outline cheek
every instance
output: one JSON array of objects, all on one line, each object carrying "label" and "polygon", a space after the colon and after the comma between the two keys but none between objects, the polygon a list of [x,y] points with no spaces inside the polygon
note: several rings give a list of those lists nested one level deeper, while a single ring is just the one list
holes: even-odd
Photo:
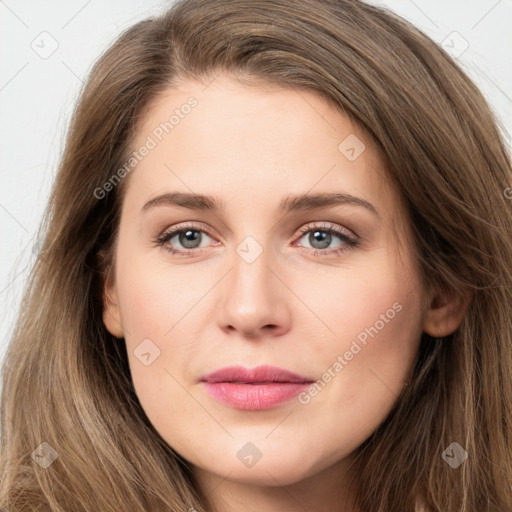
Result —
[{"label": "cheek", "polygon": [[[345,274],[340,270],[340,279],[316,278],[315,283],[316,289],[325,291],[321,293],[313,292],[312,282],[297,292],[308,297],[308,305],[322,321],[322,327],[315,330],[323,334],[309,337],[310,347],[304,347],[305,352],[314,354],[320,370],[319,379],[302,398],[305,405],[328,410],[329,420],[340,425],[340,436],[344,426],[360,425],[361,443],[388,414],[409,378],[416,356],[422,332],[422,316],[421,289],[418,285],[418,277],[412,270],[393,263],[395,259],[382,255],[381,259],[374,257],[371,262],[358,270],[352,269]],[[346,417],[350,410],[350,422]]]},{"label": "cheek", "polygon": [[386,340],[375,346],[374,350],[392,351],[405,343],[414,345],[413,341],[421,332],[421,313],[418,279],[411,266],[404,266],[395,258],[383,249],[370,252],[354,266],[349,268],[329,268],[321,273],[304,272],[307,277],[294,284],[294,292],[307,303],[311,325],[315,324],[314,331],[319,334],[309,339],[316,352],[323,354],[325,363],[334,355],[341,354],[350,349],[352,342],[357,340],[362,347],[369,347],[372,340]]},{"label": "cheek", "polygon": [[375,287],[370,297],[367,290],[360,295],[363,299],[344,300],[343,308],[330,309],[332,324],[336,329],[337,337],[331,344],[323,343],[314,348],[324,367],[322,375],[301,398],[304,407],[322,411],[322,421],[324,425],[336,425],[332,449],[346,449],[348,444],[353,450],[372,434],[388,415],[409,379],[416,357],[422,330],[419,294],[399,288],[396,282],[380,287]]},{"label": "cheek", "polygon": [[183,294],[186,279],[178,272],[172,273],[159,262],[154,263],[125,251],[124,258],[119,258],[117,269],[117,287],[121,318],[125,333],[125,340],[131,374],[136,393],[149,418],[162,408],[162,397],[179,393],[177,382],[171,377],[175,372],[168,362],[171,358],[179,362],[183,354],[181,347],[170,346],[170,341],[176,338],[176,334],[186,323],[187,303],[193,299],[192,294],[188,300]]},{"label": "cheek", "polygon": [[[181,266],[172,266],[165,264],[165,257],[151,258],[138,258],[134,256],[119,262],[118,277],[121,315],[123,324],[132,342],[136,342],[145,338],[166,339],[170,338],[173,332],[180,329],[182,320],[188,316],[206,290],[209,280],[198,277],[198,273]],[[203,278],[208,276],[203,272]]]}]

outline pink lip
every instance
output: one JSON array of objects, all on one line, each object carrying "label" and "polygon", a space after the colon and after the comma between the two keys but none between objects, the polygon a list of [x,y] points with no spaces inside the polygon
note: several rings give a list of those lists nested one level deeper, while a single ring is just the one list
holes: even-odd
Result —
[{"label": "pink lip", "polygon": [[260,410],[272,408],[296,396],[313,382],[311,379],[274,366],[263,365],[252,369],[236,366],[227,367],[205,375],[200,379],[204,384],[207,391],[215,399],[234,408],[246,410]]}]

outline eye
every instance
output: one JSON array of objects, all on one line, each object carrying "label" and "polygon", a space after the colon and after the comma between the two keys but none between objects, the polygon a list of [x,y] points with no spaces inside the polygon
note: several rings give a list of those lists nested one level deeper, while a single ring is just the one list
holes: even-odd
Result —
[{"label": "eye", "polygon": [[[327,255],[339,254],[355,247],[361,242],[347,229],[333,225],[329,225],[324,223],[314,223],[305,226],[300,230],[302,234],[299,240],[305,239],[313,247],[308,251],[316,255],[320,254]],[[337,239],[342,242],[334,247],[329,248],[332,242]]]},{"label": "eye", "polygon": [[[325,256],[338,254],[356,247],[361,241],[347,229],[340,226],[326,224],[317,222],[306,225],[300,229],[301,236],[298,240],[306,239],[307,243],[311,244],[312,248],[304,247],[306,251],[315,255]],[[164,247],[167,251],[175,255],[188,256],[199,250],[203,249],[208,246],[208,238],[213,238],[204,227],[196,225],[177,225],[169,229],[154,240],[156,245]],[[337,245],[329,248],[337,239],[340,243]]]},{"label": "eye", "polygon": [[[171,228],[165,232],[154,241],[158,244],[156,245],[162,246],[168,251],[173,254],[179,254],[183,255],[194,251],[195,250],[204,248],[206,244],[202,246],[201,245],[205,238],[212,238],[206,230],[195,225],[179,225]],[[181,245],[181,249],[174,246]]]}]

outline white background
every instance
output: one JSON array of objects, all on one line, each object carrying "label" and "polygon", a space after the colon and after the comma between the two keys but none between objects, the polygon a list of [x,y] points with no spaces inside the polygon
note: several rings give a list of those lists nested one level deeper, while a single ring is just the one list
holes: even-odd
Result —
[{"label": "white background", "polygon": [[[92,64],[121,31],[143,18],[159,12],[173,2],[145,0],[50,0],[42,2],[25,0],[0,0],[0,142],[0,248],[0,362],[10,338],[24,286],[34,258],[33,249],[39,224],[55,174],[66,128],[78,91]],[[420,28],[435,41],[453,46],[450,51],[460,53],[457,58],[480,88],[503,123],[508,144],[512,130],[512,0],[370,0],[375,4],[388,6]],[[59,45],[49,57],[43,53],[52,50],[52,46]]]}]

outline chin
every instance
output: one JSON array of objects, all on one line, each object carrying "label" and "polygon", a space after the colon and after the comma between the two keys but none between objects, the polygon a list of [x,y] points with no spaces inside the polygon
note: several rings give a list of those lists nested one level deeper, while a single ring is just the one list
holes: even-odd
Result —
[{"label": "chin", "polygon": [[221,454],[211,453],[212,454],[202,453],[199,460],[193,462],[200,470],[215,474],[222,478],[227,478],[231,481],[247,484],[271,486],[295,484],[315,473],[315,466],[320,465],[320,461],[305,461],[299,449],[278,450],[275,446],[262,448],[260,456],[248,442],[239,449],[238,445],[233,457],[227,457],[225,451]]},{"label": "chin", "polygon": [[203,468],[204,470],[215,473],[220,477],[229,479],[231,481],[249,485],[266,486],[282,486],[291,485],[299,482],[310,476],[301,469],[299,470],[296,463],[289,466],[283,465],[282,461],[278,464],[265,464],[261,460],[257,465],[251,468],[238,467],[238,465],[224,465],[220,468],[217,467]]}]

